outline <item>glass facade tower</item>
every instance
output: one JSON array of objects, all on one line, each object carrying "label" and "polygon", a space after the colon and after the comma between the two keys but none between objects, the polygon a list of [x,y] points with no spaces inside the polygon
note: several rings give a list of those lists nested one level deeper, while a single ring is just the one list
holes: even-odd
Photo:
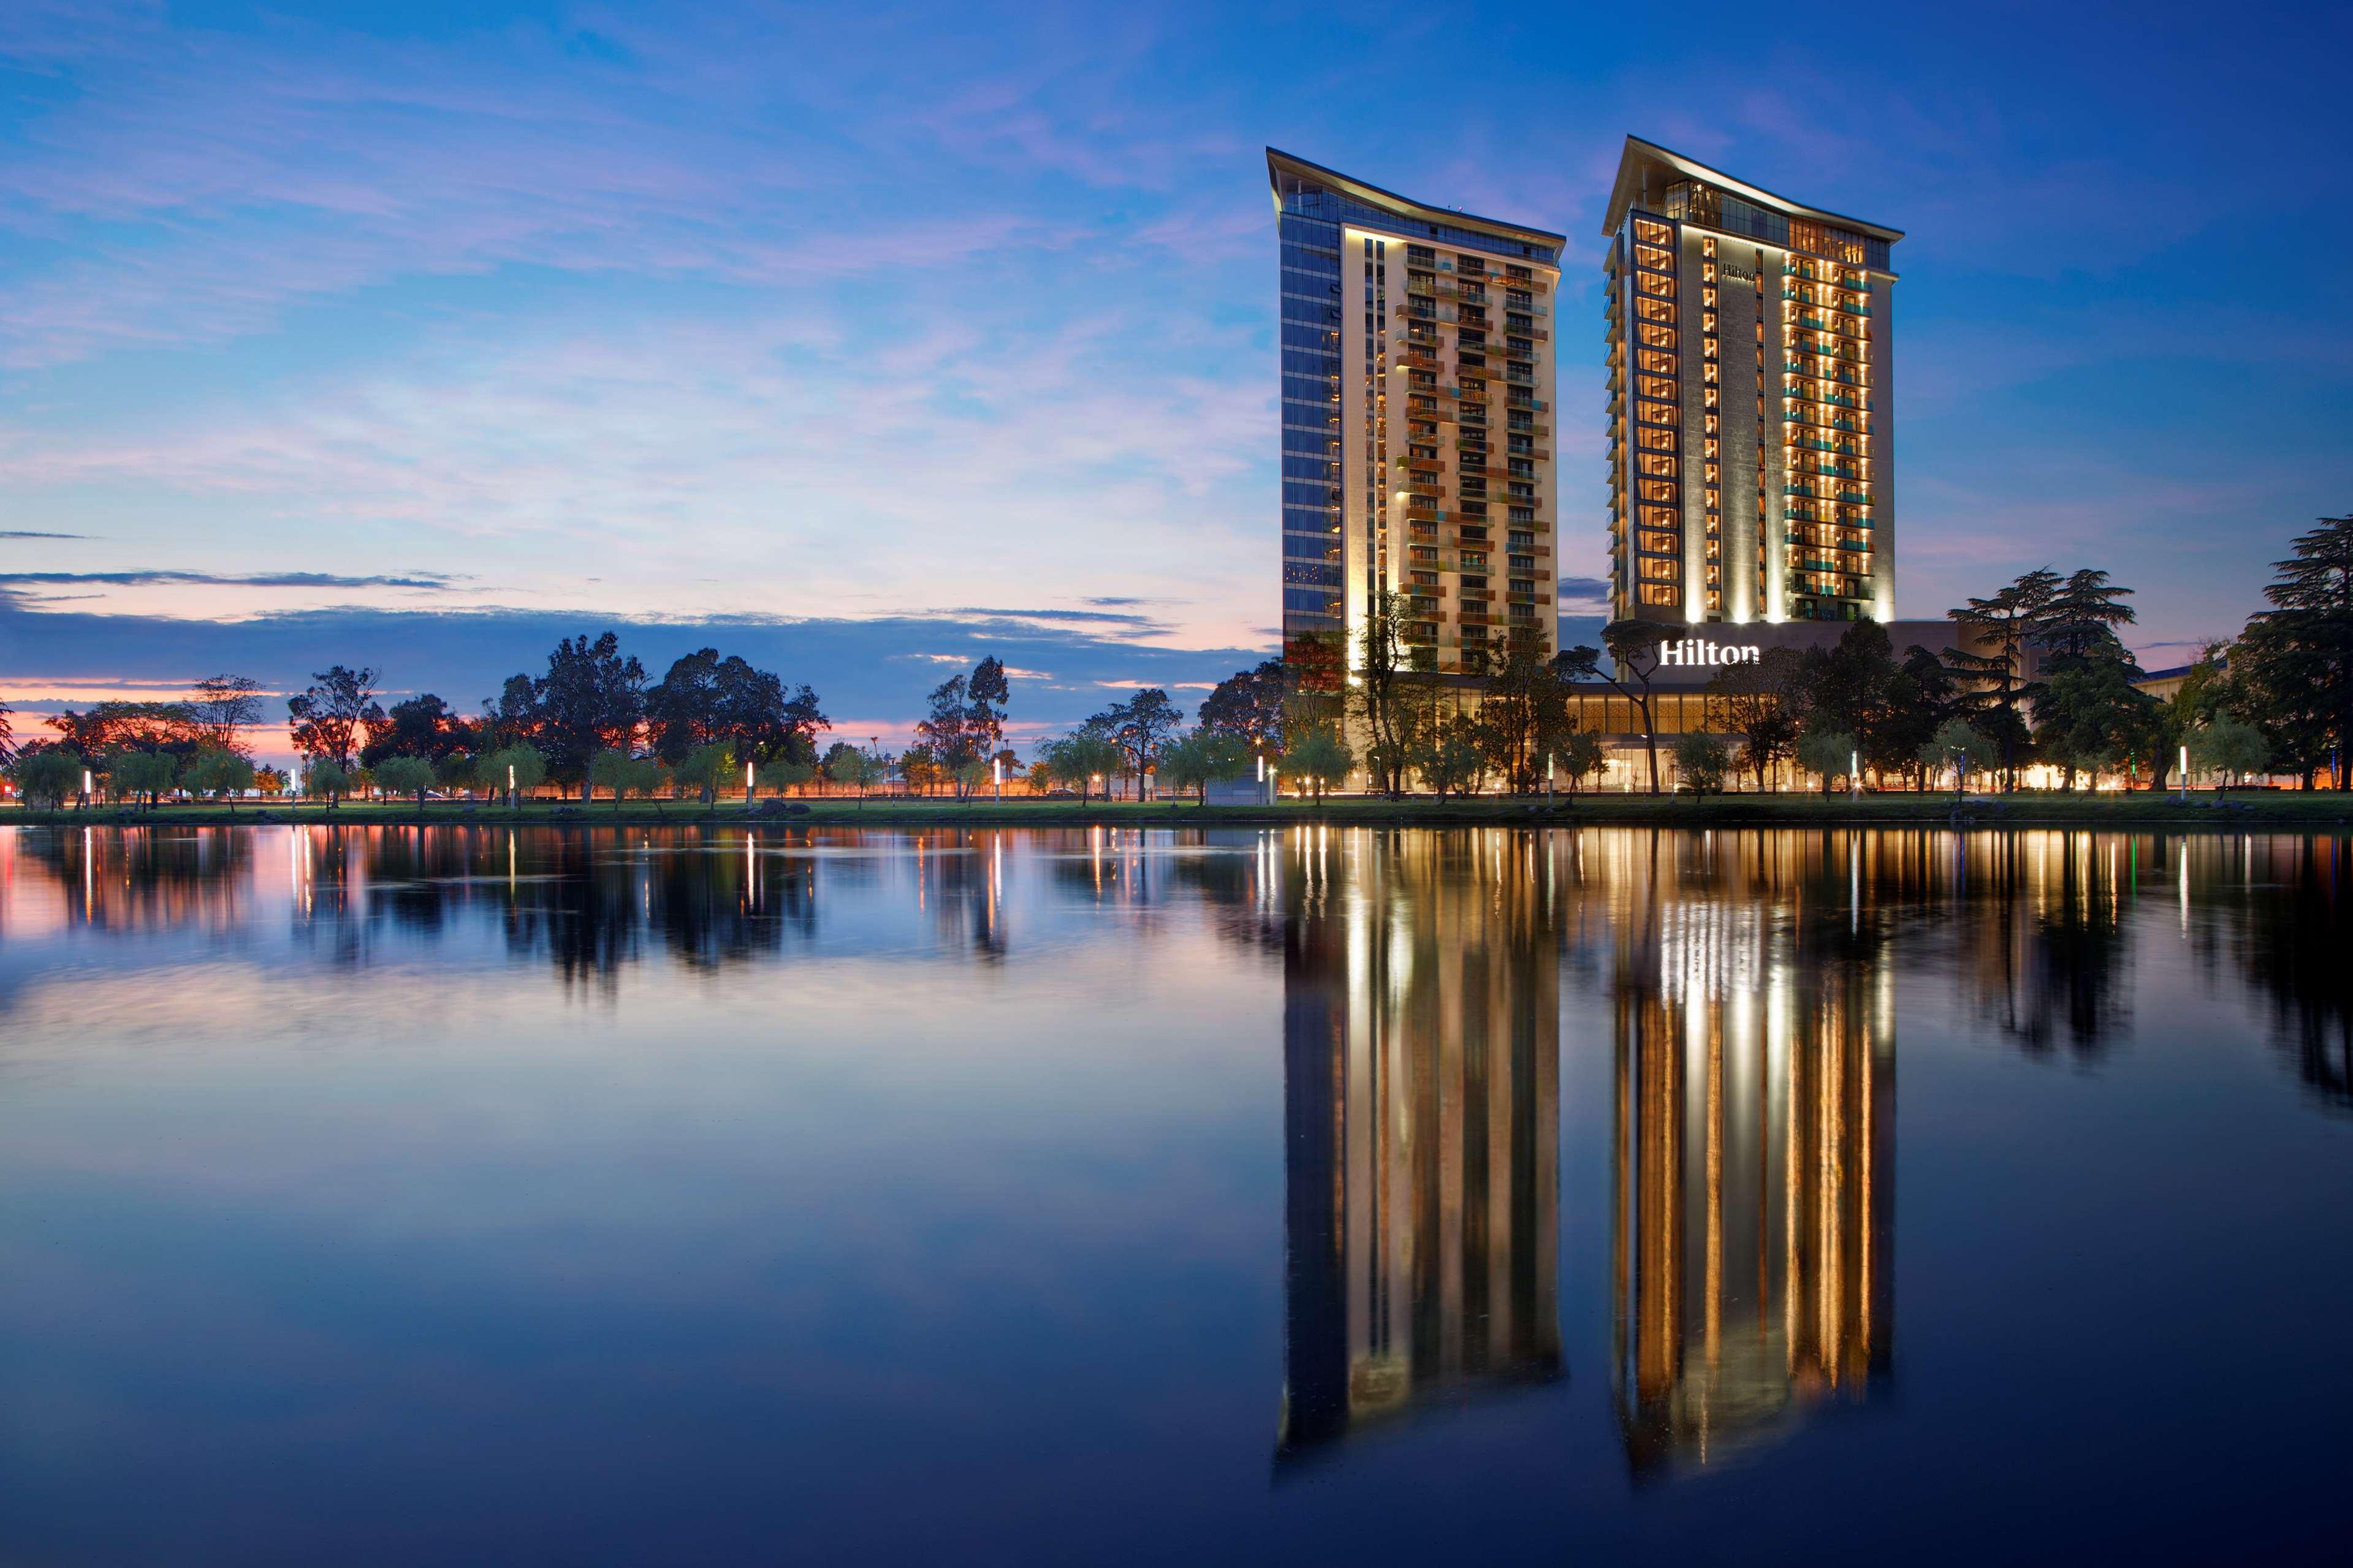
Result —
[{"label": "glass facade tower", "polygon": [[1396,605],[1409,661],[1434,671],[1469,670],[1515,626],[1532,628],[1556,649],[1556,498],[1552,431],[1555,370],[1551,315],[1563,237],[1414,202],[1271,149],[1266,153],[1281,240],[1283,629],[1287,657],[1313,668],[1301,645],[1356,647],[1358,631],[1384,603]]},{"label": "glass facade tower", "polygon": [[1894,536],[1891,247],[1902,232],[1789,202],[1648,142],[1629,137],[1605,218],[1611,616],[1682,623],[1893,619]]}]

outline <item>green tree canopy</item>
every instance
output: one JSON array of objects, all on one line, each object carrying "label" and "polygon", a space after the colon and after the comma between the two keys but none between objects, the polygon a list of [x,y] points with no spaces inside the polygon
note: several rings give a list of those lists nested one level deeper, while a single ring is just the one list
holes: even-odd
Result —
[{"label": "green tree canopy", "polygon": [[425,794],[436,783],[433,763],[422,757],[400,755],[384,758],[370,769],[374,784],[389,795],[412,795],[421,814],[425,802]]},{"label": "green tree canopy", "polygon": [[182,773],[182,784],[195,794],[229,801],[232,813],[237,797],[254,785],[257,772],[250,759],[237,752],[208,745],[191,757]]},{"label": "green tree canopy", "polygon": [[1704,733],[1688,733],[1678,738],[1672,751],[1681,782],[1696,795],[1722,793],[1732,761],[1730,750],[1719,737]]},{"label": "green tree canopy", "polygon": [[1352,749],[1331,729],[1317,729],[1297,738],[1282,758],[1282,772],[1308,781],[1319,799],[1331,788],[1343,784],[1356,764]]},{"label": "green tree canopy", "polygon": [[50,747],[16,755],[8,767],[8,775],[26,803],[36,809],[57,809],[79,791],[85,764],[80,756],[62,747]]},{"label": "green tree canopy", "polygon": [[338,665],[312,676],[313,685],[289,700],[288,709],[294,748],[307,758],[324,759],[345,770],[353,763],[364,727],[370,731],[388,721],[375,694],[378,671],[372,668],[353,668]]},{"label": "green tree canopy", "polygon": [[1852,734],[1837,731],[1820,730],[1810,731],[1799,741],[1796,752],[1799,764],[1806,770],[1821,777],[1823,793],[1828,793],[1832,778],[1850,774],[1859,743]]}]

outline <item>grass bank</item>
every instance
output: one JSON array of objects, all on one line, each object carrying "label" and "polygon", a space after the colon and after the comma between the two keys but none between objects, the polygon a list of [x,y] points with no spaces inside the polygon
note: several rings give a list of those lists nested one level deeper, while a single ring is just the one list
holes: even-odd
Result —
[{"label": "grass bank", "polygon": [[172,805],[154,809],[105,806],[43,813],[0,806],[0,825],[161,826],[301,823],[346,826],[439,825],[681,826],[705,823],[927,828],[963,826],[1210,826],[1331,824],[1462,826],[1544,823],[1672,826],[1819,826],[1907,825],[2015,826],[2334,829],[2353,819],[2353,795],[2328,792],[2256,793],[2221,796],[2194,792],[2186,804],[2174,795],[2025,793],[1970,799],[1957,805],[1949,795],[1729,795],[1704,798],[1601,793],[1562,794],[1550,799],[1390,800],[1355,796],[1253,806],[1050,800],[846,799],[765,800],[754,815],[739,800],[707,808],[693,803],[533,801],[512,810],[491,805],[435,802],[424,806],[347,802],[340,805]]}]

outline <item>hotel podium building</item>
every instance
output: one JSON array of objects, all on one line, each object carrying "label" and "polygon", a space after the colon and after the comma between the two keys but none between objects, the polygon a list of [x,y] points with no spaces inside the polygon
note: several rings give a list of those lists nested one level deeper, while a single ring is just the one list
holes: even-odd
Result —
[{"label": "hotel podium building", "polygon": [[1902,231],[1795,203],[1640,139],[1629,137],[1606,212],[1610,616],[1682,623],[1893,620],[1894,552],[1891,248]]},{"label": "hotel podium building", "polygon": [[1287,654],[1306,639],[1345,636],[1351,660],[1378,594],[1407,595],[1404,639],[1415,667],[1443,672],[1465,668],[1464,652],[1501,642],[1511,626],[1533,626],[1557,651],[1554,310],[1563,236],[1420,204],[1269,148],[1266,157],[1281,237],[1283,635]]}]

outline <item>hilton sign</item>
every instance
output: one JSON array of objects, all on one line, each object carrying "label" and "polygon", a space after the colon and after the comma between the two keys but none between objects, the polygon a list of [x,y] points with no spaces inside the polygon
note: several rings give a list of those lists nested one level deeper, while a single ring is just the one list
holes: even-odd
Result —
[{"label": "hilton sign", "polygon": [[1760,662],[1760,650],[1753,646],[1727,646],[1694,639],[1664,643],[1660,649],[1659,664],[1663,667],[1724,666]]}]

